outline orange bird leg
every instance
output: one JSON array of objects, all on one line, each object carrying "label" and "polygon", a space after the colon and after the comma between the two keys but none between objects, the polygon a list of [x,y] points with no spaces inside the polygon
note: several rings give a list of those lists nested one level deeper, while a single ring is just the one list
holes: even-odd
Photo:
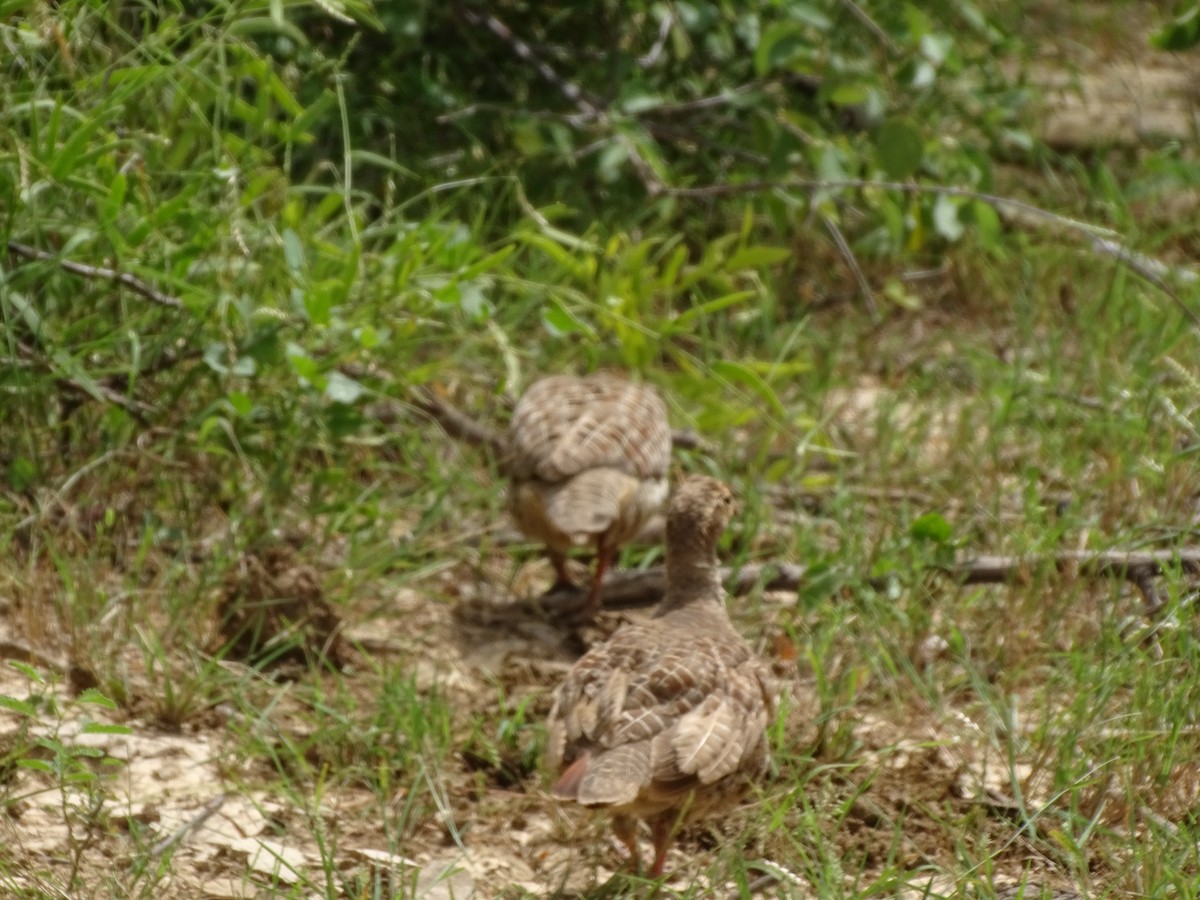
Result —
[{"label": "orange bird leg", "polygon": [[630,870],[636,874],[641,872],[641,861],[637,838],[637,820],[631,816],[617,815],[612,819],[612,829],[615,836],[627,848],[629,855],[627,863]]},{"label": "orange bird leg", "polygon": [[652,837],[654,848],[654,861],[649,874],[651,878],[660,878],[663,874],[667,853],[672,840],[675,822],[675,817],[668,812],[655,818],[651,824]]},{"label": "orange bird leg", "polygon": [[597,549],[595,569],[586,605],[582,613],[588,620],[593,619],[602,611],[602,588],[604,576],[613,563],[615,554],[612,549],[606,546],[602,536],[597,539]]},{"label": "orange bird leg", "polygon": [[567,555],[551,550],[548,554],[555,573],[555,582],[545,593],[552,593],[558,590],[574,588],[575,585],[568,572]]}]

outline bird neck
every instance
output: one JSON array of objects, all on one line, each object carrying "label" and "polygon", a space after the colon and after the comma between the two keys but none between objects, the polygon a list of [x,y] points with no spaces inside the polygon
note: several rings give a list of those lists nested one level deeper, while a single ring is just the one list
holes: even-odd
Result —
[{"label": "bird neck", "polygon": [[698,604],[711,605],[715,608],[723,608],[723,593],[717,559],[711,555],[707,558],[698,558],[694,555],[673,553],[668,549],[666,560],[667,589],[656,615],[661,616],[681,607]]}]

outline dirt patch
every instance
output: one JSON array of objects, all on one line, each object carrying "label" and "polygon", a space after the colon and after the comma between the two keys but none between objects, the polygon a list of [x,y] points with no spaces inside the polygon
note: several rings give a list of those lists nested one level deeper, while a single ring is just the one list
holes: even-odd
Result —
[{"label": "dirt patch", "polygon": [[340,621],[324,595],[319,575],[313,567],[298,560],[294,551],[285,545],[276,544],[243,553],[225,577],[218,607],[220,628],[230,658],[250,662],[299,665],[308,662],[325,662],[337,668],[343,658],[340,634]]}]

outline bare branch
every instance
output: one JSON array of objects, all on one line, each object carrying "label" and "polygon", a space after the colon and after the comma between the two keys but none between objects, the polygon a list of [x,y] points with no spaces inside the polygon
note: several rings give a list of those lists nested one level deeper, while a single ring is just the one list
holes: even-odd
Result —
[{"label": "bare branch", "polygon": [[414,403],[416,407],[436,421],[450,437],[484,449],[501,467],[506,454],[506,441],[503,435],[491,427],[478,422],[426,389],[421,388],[415,391]]},{"label": "bare branch", "polygon": [[55,254],[15,241],[10,240],[7,244],[9,252],[15,255],[34,260],[55,262],[65,271],[90,279],[114,281],[129,288],[141,296],[157,304],[174,309],[183,309],[184,305],[179,298],[161,292],[144,281],[131,274],[108,268],[88,265],[64,259]]},{"label": "bare branch", "polygon": [[495,15],[478,11],[460,3],[454,8],[468,23],[488,29],[510,47],[516,56],[533,67],[547,81],[560,91],[566,99],[580,111],[579,115],[567,118],[570,123],[578,126],[594,122],[604,127],[626,150],[630,163],[650,196],[661,196],[667,188],[631,137],[620,128],[615,127],[606,107],[600,99],[584,92],[582,88],[562,76],[533,50],[528,43],[514,33]]},{"label": "bare branch", "polygon": [[563,77],[537,54],[529,44],[516,35],[499,19],[493,14],[480,12],[464,4],[457,4],[455,8],[462,17],[470,24],[479,27],[485,27],[507,44],[518,57],[535,68],[542,77],[560,91],[566,99],[583,112],[587,118],[596,119],[601,113],[599,101],[595,97],[590,97],[577,85]]}]

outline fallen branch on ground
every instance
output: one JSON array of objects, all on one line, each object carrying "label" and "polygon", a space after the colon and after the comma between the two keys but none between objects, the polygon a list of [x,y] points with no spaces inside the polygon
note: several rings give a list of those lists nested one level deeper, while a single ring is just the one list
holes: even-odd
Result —
[{"label": "fallen branch on ground", "polygon": [[[1200,575],[1200,549],[1188,548],[1179,550],[1139,551],[1064,551],[1044,556],[982,556],[963,560],[948,566],[931,566],[929,571],[940,573],[962,585],[1020,583],[1029,580],[1036,571],[1052,567],[1058,571],[1084,578],[1121,578],[1133,584],[1141,594],[1147,617],[1154,618],[1166,604],[1154,583],[1154,579],[1177,567],[1191,576]],[[659,566],[640,571],[625,570],[613,573],[604,583],[601,596],[604,607],[611,610],[647,607],[658,603],[665,589],[665,570]],[[766,563],[745,565],[736,570],[723,566],[721,573],[727,590],[734,595],[746,594],[757,587],[773,591],[796,590],[804,584],[809,571],[803,565]],[[557,588],[536,601],[556,618],[570,619],[581,610],[587,598],[586,588]],[[889,582],[887,578],[868,578],[865,583],[876,589],[884,589]]]}]

